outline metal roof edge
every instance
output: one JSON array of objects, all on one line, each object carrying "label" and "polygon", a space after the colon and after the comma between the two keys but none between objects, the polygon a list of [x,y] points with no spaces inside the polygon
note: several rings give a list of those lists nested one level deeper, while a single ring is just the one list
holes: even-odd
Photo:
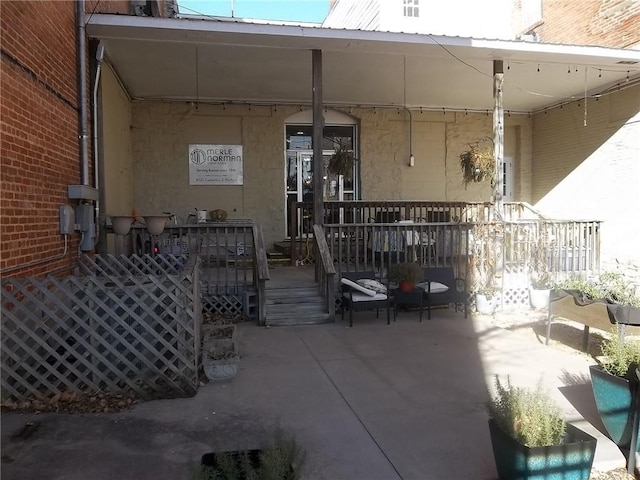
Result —
[{"label": "metal roof edge", "polygon": [[[539,43],[517,40],[493,40],[414,33],[407,33],[336,29],[317,26],[245,23],[247,22],[208,19],[164,18],[106,14],[93,14],[87,22],[87,33],[98,38],[114,38],[145,39],[142,35],[132,35],[131,31],[193,33],[192,39],[181,38],[180,41],[207,42],[206,34],[238,34],[260,37],[266,36],[298,38],[308,40],[331,40],[347,42],[347,46],[353,46],[348,42],[418,45],[437,45],[451,48],[455,47],[485,49],[507,53],[527,53],[568,55],[603,58],[640,63],[640,50],[592,46]],[[126,36],[108,32],[110,28],[120,28],[131,29]],[[263,45],[258,40],[255,45]],[[167,38],[169,42],[175,39]]]}]

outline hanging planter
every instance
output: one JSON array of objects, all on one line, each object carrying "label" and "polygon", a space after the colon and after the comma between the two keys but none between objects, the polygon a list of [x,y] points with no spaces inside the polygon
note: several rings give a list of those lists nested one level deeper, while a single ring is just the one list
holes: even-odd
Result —
[{"label": "hanging planter", "polygon": [[495,160],[493,152],[493,144],[487,145],[481,145],[478,143],[470,145],[470,149],[460,154],[460,164],[465,185],[474,182],[481,182],[487,180],[494,181],[495,177]]},{"label": "hanging planter", "polygon": [[353,153],[340,147],[339,147],[331,157],[328,164],[327,169],[330,174],[337,175],[350,176],[353,171],[353,166],[354,162]]}]

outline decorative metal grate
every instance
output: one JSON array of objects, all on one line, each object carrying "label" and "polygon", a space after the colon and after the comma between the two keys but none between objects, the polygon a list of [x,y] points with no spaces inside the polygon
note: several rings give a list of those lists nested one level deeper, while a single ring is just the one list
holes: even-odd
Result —
[{"label": "decorative metal grate", "polygon": [[77,267],[81,274],[63,277],[7,279],[2,280],[2,397],[20,400],[33,395],[47,396],[65,391],[88,392],[131,392],[144,398],[160,396],[188,396],[195,393],[198,383],[199,355],[199,329],[201,317],[199,276],[200,262],[197,256],[122,256],[81,256]]}]

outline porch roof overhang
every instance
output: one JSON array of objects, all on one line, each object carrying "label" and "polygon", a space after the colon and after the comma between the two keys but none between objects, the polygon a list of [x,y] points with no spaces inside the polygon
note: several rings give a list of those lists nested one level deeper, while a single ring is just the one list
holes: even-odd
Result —
[{"label": "porch roof overhang", "polygon": [[380,106],[478,111],[493,111],[493,60],[504,60],[504,109],[509,112],[534,112],[589,95],[597,95],[611,88],[621,88],[640,80],[640,51],[636,50],[413,34],[334,29],[306,26],[278,25],[226,20],[176,19],[96,14],[87,19],[87,33],[104,44],[107,57],[133,100],[164,100],[209,103],[286,104],[312,105],[312,71],[311,50],[321,50],[323,61],[323,96],[325,105]]}]

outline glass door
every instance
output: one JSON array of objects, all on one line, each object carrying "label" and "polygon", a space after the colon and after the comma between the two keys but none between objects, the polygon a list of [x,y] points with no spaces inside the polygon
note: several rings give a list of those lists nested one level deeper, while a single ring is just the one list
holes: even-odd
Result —
[{"label": "glass door", "polygon": [[[300,239],[312,234],[313,222],[314,186],[313,173],[312,127],[308,125],[286,125],[286,143],[285,176],[286,190],[285,194],[286,222],[287,237],[291,239],[291,229],[295,228],[295,235]],[[329,171],[328,165],[335,152],[339,149],[350,152],[354,156],[354,148],[355,126],[325,126],[323,138],[322,174],[323,179],[321,192],[324,201],[346,201],[355,199],[356,195],[354,178],[357,172],[357,162],[354,161],[350,172],[346,174],[336,174]],[[339,223],[350,222],[351,212],[341,208],[328,211],[324,223]],[[297,202],[304,202],[303,208],[297,209],[292,219],[292,206]]]}]

